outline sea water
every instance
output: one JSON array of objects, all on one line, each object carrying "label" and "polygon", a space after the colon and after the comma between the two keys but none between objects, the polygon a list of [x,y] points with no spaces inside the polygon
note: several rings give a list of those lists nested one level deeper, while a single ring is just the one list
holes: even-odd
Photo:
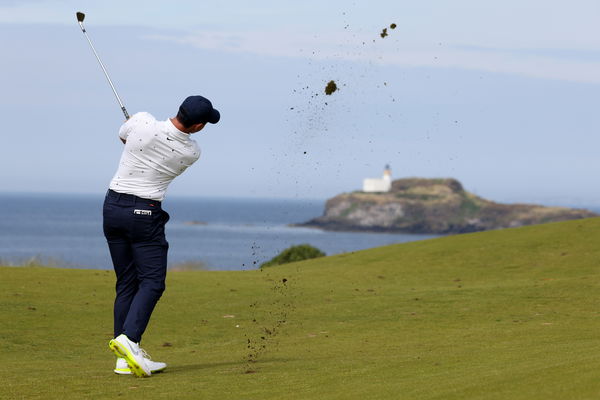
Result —
[{"label": "sea water", "polygon": [[[243,199],[211,198],[173,198],[166,199],[162,207],[172,216],[166,228],[167,238],[170,244],[169,257],[169,267],[191,265],[213,270],[230,270],[255,269],[289,246],[307,243],[320,249],[330,255],[397,243],[433,238],[438,235],[426,235],[350,232],[329,232],[311,228],[290,227],[290,224],[303,222],[323,214],[325,200]],[[102,213],[103,195],[0,194],[0,264],[24,264],[32,259],[54,266],[100,269],[111,269],[112,265],[102,230]]]}]

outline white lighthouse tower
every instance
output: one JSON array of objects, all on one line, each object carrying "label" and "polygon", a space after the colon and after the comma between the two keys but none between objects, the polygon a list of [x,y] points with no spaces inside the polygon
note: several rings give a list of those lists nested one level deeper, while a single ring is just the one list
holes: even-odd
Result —
[{"label": "white lighthouse tower", "polygon": [[383,174],[383,178],[367,178],[363,180],[363,192],[390,192],[392,180],[391,175],[391,170],[389,165],[386,165]]}]

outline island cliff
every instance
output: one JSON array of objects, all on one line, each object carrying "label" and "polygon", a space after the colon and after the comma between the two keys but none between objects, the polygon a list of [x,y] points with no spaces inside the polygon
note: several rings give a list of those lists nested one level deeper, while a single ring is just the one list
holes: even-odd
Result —
[{"label": "island cliff", "polygon": [[385,193],[370,193],[362,192],[344,193],[329,199],[326,203],[324,215],[298,225],[321,228],[327,230],[424,233],[448,234],[480,231],[599,216],[591,211],[558,207],[550,207],[527,204],[502,204],[484,199],[464,190],[462,184],[454,179],[439,179],[407,178],[393,181],[390,191]]}]

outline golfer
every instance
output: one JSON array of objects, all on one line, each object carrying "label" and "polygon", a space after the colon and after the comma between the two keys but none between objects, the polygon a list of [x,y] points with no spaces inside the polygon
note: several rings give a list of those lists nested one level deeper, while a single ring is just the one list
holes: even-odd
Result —
[{"label": "golfer", "polygon": [[116,296],[114,304],[114,337],[108,345],[118,358],[114,372],[121,374],[134,374],[138,376],[147,376],[166,368],[166,364],[152,361],[145,351],[139,345],[154,308],[165,289],[168,244],[164,229],[169,217],[168,213],[162,209],[161,204],[168,186],[174,178],[181,174],[200,157],[200,149],[190,135],[202,130],[207,123],[217,124],[221,114],[214,108],[209,100],[201,96],[189,96],[181,105],[176,117],[163,121],[157,121],[150,113],[141,112],[134,115],[121,126],[118,136],[125,145],[117,171],[111,182],[105,199],[103,211],[103,227],[116,275]]}]

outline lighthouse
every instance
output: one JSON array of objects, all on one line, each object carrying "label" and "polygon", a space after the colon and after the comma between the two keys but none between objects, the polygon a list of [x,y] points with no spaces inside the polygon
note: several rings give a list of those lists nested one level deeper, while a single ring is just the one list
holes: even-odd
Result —
[{"label": "lighthouse", "polygon": [[382,178],[367,178],[363,180],[363,192],[381,192],[390,192],[392,180],[391,175],[391,169],[389,165],[386,165],[383,174]]}]

